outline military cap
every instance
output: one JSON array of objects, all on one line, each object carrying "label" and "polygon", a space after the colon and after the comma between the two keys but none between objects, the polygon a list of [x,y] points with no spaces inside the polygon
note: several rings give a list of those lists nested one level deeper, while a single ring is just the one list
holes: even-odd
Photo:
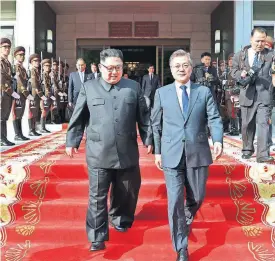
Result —
[{"label": "military cap", "polygon": [[25,53],[25,48],[23,46],[19,46],[15,48],[14,51],[14,56],[16,56],[18,52],[22,52]]},{"label": "military cap", "polygon": [[228,56],[228,60],[234,57],[234,53],[230,53]]},{"label": "military cap", "polygon": [[51,64],[51,60],[49,59],[43,59],[41,63],[42,65],[43,67],[44,65],[45,64]]},{"label": "military cap", "polygon": [[69,64],[67,63],[65,64],[66,68],[69,68]]},{"label": "military cap", "polygon": [[11,41],[7,38],[1,38],[1,45],[6,43],[10,45],[11,47]]},{"label": "military cap", "polygon": [[52,60],[53,64],[57,64],[58,66],[58,61],[55,59]]},{"label": "military cap", "polygon": [[39,54],[35,54],[37,53],[30,55],[29,59],[29,63],[31,63],[33,59],[39,59],[40,61],[40,57]]}]

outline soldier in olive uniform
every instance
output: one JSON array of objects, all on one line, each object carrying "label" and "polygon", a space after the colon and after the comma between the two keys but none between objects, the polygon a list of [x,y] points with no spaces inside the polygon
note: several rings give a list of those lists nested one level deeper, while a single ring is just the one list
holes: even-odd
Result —
[{"label": "soldier in olive uniform", "polygon": [[30,140],[28,139],[30,138],[25,137],[22,132],[22,118],[24,114],[27,99],[32,99],[28,90],[28,81],[27,72],[23,65],[23,63],[25,59],[25,49],[23,46],[19,46],[15,48],[14,52],[14,56],[16,60],[15,69],[16,73],[14,82],[16,86],[17,93],[19,94],[20,98],[21,99],[15,99],[12,109],[13,117],[13,123],[15,134],[15,140],[20,141]]},{"label": "soldier in olive uniform", "polygon": [[30,63],[32,67],[31,72],[31,76],[29,80],[29,83],[30,91],[35,100],[31,101],[30,100],[29,113],[29,136],[41,136],[41,134],[36,131],[36,123],[40,108],[40,100],[46,100],[46,98],[43,93],[41,85],[41,78],[39,70],[40,58],[38,54],[32,54],[29,58],[29,63]]},{"label": "soldier in olive uniform", "polygon": [[232,77],[230,73],[232,69],[232,59],[234,55],[235,54],[231,54],[228,58],[228,67],[226,68],[222,79],[225,93],[225,104],[227,112],[228,117],[229,115],[230,121],[230,132],[227,134],[233,136],[238,136],[239,134],[239,121],[238,117],[240,109],[239,100],[240,87],[236,84],[236,82]]},{"label": "soldier in olive uniform", "polygon": [[64,70],[65,66],[64,62],[60,61],[61,62],[57,65],[59,66],[58,69],[59,70],[58,75],[59,83],[58,87],[59,89],[60,105],[58,114],[59,114],[60,119],[61,123],[64,123],[65,121],[65,111],[67,103],[66,95],[68,95],[65,92],[65,79]]},{"label": "soldier in olive uniform", "polygon": [[54,59],[53,61],[52,59],[52,66],[50,74],[51,80],[51,85],[52,91],[56,100],[57,108],[56,110],[52,110],[51,113],[52,122],[55,123],[59,123],[60,121],[59,113],[60,107],[60,96],[58,95],[59,91],[58,71],[58,61]]},{"label": "soldier in olive uniform", "polygon": [[11,111],[12,103],[12,95],[13,93],[12,84],[11,65],[9,61],[8,62],[8,57],[10,53],[11,47],[11,42],[9,39],[5,38],[1,38],[1,93],[1,112],[0,110],[1,118],[1,138],[0,142],[1,146],[11,146],[15,145],[14,143],[10,142],[7,138],[7,121],[9,117]]},{"label": "soldier in olive uniform", "polygon": [[41,61],[41,66],[43,69],[43,75],[42,84],[44,92],[44,94],[47,99],[45,100],[41,100],[40,103],[40,107],[42,112],[41,114],[41,118],[40,123],[41,121],[41,127],[40,132],[43,133],[50,133],[50,131],[46,129],[46,119],[50,111],[56,107],[56,100],[52,93],[51,82],[50,72],[51,68],[51,60],[49,59],[45,59]]}]

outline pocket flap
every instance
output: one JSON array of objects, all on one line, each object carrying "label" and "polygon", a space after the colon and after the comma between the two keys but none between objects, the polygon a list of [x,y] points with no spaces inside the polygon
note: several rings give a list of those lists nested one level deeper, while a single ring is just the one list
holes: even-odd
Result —
[{"label": "pocket flap", "polygon": [[105,100],[102,98],[94,98],[96,99],[92,99],[92,104],[93,106],[100,105],[104,105],[105,104]]},{"label": "pocket flap", "polygon": [[96,141],[100,141],[100,137],[99,133],[91,133],[88,135],[88,139],[91,140]]},{"label": "pocket flap", "polygon": [[135,98],[131,97],[125,97],[125,102],[128,103],[135,103]]}]

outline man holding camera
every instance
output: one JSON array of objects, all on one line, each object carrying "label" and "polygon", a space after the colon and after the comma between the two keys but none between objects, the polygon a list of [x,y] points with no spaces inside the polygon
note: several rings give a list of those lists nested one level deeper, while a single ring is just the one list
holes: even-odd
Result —
[{"label": "man holding camera", "polygon": [[243,151],[242,159],[250,159],[254,151],[254,147],[253,142],[256,129],[256,123],[258,124],[257,147],[257,163],[270,162],[275,160],[270,156],[268,142],[269,126],[271,123],[271,119],[270,106],[272,98],[271,94],[275,83],[274,53],[266,48],[265,45],[267,34],[265,28],[254,28],[251,33],[251,45],[246,47],[235,55],[233,59],[233,67],[231,73],[232,77],[236,80],[241,87],[239,101],[240,101],[242,120],[242,129]]}]

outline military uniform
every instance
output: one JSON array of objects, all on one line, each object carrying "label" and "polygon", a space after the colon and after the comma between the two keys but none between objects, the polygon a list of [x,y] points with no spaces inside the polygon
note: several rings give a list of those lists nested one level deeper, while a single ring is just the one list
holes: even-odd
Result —
[{"label": "military uniform", "polygon": [[[59,111],[60,109],[60,96],[58,95],[59,91],[59,85],[58,76],[58,72],[52,70],[50,74],[51,80],[51,87],[53,94],[56,99],[57,110],[52,110],[51,113],[52,122],[57,123],[61,122],[60,121]],[[55,60],[54,59],[53,64],[57,64],[59,63]]]},{"label": "military uniform", "polygon": [[[15,145],[14,143],[10,142],[7,138],[7,121],[9,117],[11,111],[12,103],[12,96],[11,96],[13,92],[12,85],[11,65],[7,58],[2,56],[1,57],[1,105],[1,109],[0,113],[1,117],[1,138],[0,142],[1,146],[10,146]],[[7,45],[11,46],[11,42],[9,39],[5,38],[1,38],[1,46],[6,45],[7,47]]]},{"label": "military uniform", "polygon": [[[46,119],[50,111],[56,108],[56,101],[52,99],[53,95],[51,85],[51,78],[49,72],[44,71],[43,74],[43,79],[42,83],[45,97],[48,99],[44,100],[41,100],[40,102],[40,106],[42,111],[41,118],[41,130],[39,130],[43,133],[47,133],[51,132],[47,130],[45,125],[46,123]],[[50,59],[44,59],[41,63],[42,69],[45,64],[49,64],[50,66],[51,62]]]},{"label": "military uniform", "polygon": [[[44,96],[41,85],[40,73],[38,69],[33,67],[31,70],[31,75],[29,81],[29,88],[30,92],[34,98],[34,100],[30,102],[29,111],[30,109],[29,120],[29,135],[32,136],[40,136],[41,134],[37,132],[36,131],[36,121],[39,113],[40,107],[40,99]],[[31,63],[33,59],[40,59],[39,55],[38,54],[34,54],[29,57],[29,62]]]},{"label": "military uniform", "polygon": [[240,109],[239,100],[239,95],[240,89],[233,78],[232,77],[230,73],[230,67],[225,73],[226,75],[224,80],[226,81],[224,85],[225,89],[225,104],[227,112],[228,117],[229,115],[230,121],[230,130],[229,135],[235,136],[239,135],[239,129],[238,124],[239,126],[239,121],[238,117]]},{"label": "military uniform", "polygon": [[[28,78],[26,70],[23,66],[23,63],[21,63],[17,62],[15,66],[15,77],[14,81],[16,90],[20,97],[19,99],[15,99],[14,101],[13,108],[13,123],[15,134],[15,140],[29,140],[29,138],[27,138],[23,135],[22,130],[22,118],[24,114],[26,104],[26,100],[30,93],[29,94],[28,87]],[[15,48],[14,53],[14,57],[21,53],[21,54],[25,55],[25,48],[21,46],[19,46]]]}]

